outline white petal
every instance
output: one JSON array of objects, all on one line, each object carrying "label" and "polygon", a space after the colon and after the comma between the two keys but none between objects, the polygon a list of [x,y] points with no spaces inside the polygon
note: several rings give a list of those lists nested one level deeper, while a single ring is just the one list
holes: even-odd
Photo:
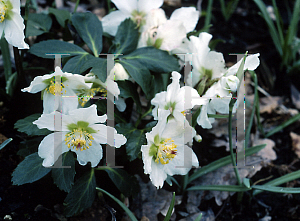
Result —
[{"label": "white petal", "polygon": [[133,10],[137,10],[138,9],[138,5],[137,0],[125,0],[127,1],[121,0],[112,0],[112,1],[118,9],[124,13],[125,14],[129,14],[129,15],[131,14]]},{"label": "white petal", "polygon": [[181,74],[177,73],[179,72],[173,71],[172,74],[172,78],[171,76],[172,82],[167,88],[166,101],[167,102],[168,102],[172,101],[179,91],[180,87],[179,82],[180,77],[181,79]]},{"label": "white petal", "polygon": [[30,86],[20,90],[23,92],[25,92],[36,93],[45,89],[48,85],[43,82],[45,80],[42,76],[38,76],[33,79],[33,80],[30,84]]},{"label": "white petal", "polygon": [[[53,165],[54,163],[62,153],[66,152],[69,150],[62,140],[56,139],[59,137],[63,138],[65,137],[64,135],[65,133],[60,132],[56,132],[46,136],[41,142],[38,149],[38,155],[42,158],[44,158],[43,165],[43,166],[48,167]],[[56,153],[53,152],[56,151]]]},{"label": "white petal", "polygon": [[14,13],[16,12],[11,11],[8,18],[4,20],[5,24],[5,28],[4,31],[5,37],[8,43],[20,49],[29,49],[29,45],[24,42],[25,35],[24,37],[24,32],[25,26],[23,23],[23,19],[19,13]]},{"label": "white petal", "polygon": [[[69,113],[69,111],[77,109],[78,105],[78,98],[74,91],[70,88],[69,87],[65,87],[65,94],[63,94],[60,98],[61,104],[60,111],[61,109],[62,113],[67,114]],[[56,96],[55,97],[56,99]]]},{"label": "white petal", "polygon": [[[163,4],[163,0],[138,0],[138,11],[140,12],[142,11],[147,13],[153,9],[155,9],[160,8]],[[125,0],[121,0],[119,1],[123,1]]]},{"label": "white petal", "polygon": [[33,124],[37,125],[38,128],[41,129],[45,128],[52,131],[55,131],[54,118],[55,114],[54,113],[56,112],[53,112],[49,114],[45,114],[45,113],[41,115],[42,116],[38,118],[38,119],[33,122]]},{"label": "white petal", "polygon": [[175,10],[172,14],[170,18],[170,20],[176,20],[179,22],[180,20],[183,24],[186,30],[186,33],[188,33],[194,30],[198,22],[199,16],[200,13],[193,7],[182,7],[180,8]]},{"label": "white petal", "polygon": [[107,15],[103,17],[101,21],[102,21],[103,31],[113,36],[115,36],[117,32],[118,27],[122,21],[123,21],[127,18],[130,17],[130,14],[125,14],[122,12],[118,10],[116,11],[114,11]]},{"label": "white petal", "polygon": [[152,160],[151,163],[151,168],[152,170],[150,174],[150,179],[154,186],[158,187],[156,188],[161,188],[163,186],[165,179],[166,181],[167,175],[163,169],[163,165],[159,163],[158,164],[156,163]]},{"label": "white petal", "polygon": [[96,167],[99,163],[103,156],[103,152],[101,145],[95,142],[93,142],[89,149],[83,150],[81,151],[80,149],[76,150],[77,149],[71,149],[72,151],[76,153],[79,164],[84,166],[85,164],[86,166],[87,162],[91,162],[91,166],[94,167]]},{"label": "white petal", "polygon": [[52,94],[45,91],[47,90],[44,90],[43,95],[43,113],[48,113],[48,114],[53,112],[54,111],[58,109],[59,105],[59,103],[55,102],[55,96]]},{"label": "white petal", "polygon": [[143,32],[154,27],[157,27],[165,23],[167,20],[164,10],[160,8],[156,8],[158,9],[153,9],[150,11],[148,13],[146,17],[146,24],[142,26],[142,27],[141,31]]},{"label": "white petal", "polygon": [[258,58],[260,54],[258,53],[256,54],[247,56],[245,61],[244,70],[254,70],[259,66],[260,62],[259,58]]},{"label": "white petal", "polygon": [[102,144],[106,144],[107,142],[107,126],[102,124],[93,124],[95,125],[90,125],[91,128],[97,131],[97,132],[92,134],[93,138],[95,139],[95,142],[98,142]]},{"label": "white petal", "polygon": [[214,121],[214,119],[212,118],[208,118],[208,109],[209,103],[207,104],[203,106],[202,106],[200,115],[197,118],[197,124],[199,124],[202,128],[206,129],[210,129],[212,128],[212,124]]},{"label": "white petal", "polygon": [[150,147],[149,145],[142,145],[141,148],[142,153],[142,157],[144,165],[144,173],[146,174],[150,174],[152,170],[151,167],[151,162],[153,157],[149,155],[149,151]]},{"label": "white petal", "polygon": [[166,96],[167,92],[166,91],[162,91],[164,92],[157,93],[153,99],[151,100],[151,104],[155,106],[153,110],[152,111],[152,115],[154,116],[154,120],[157,120],[158,118],[158,108],[164,108],[164,106],[166,103]]},{"label": "white petal", "polygon": [[126,108],[126,104],[124,99],[120,97],[119,98],[115,100],[115,104],[117,108],[120,112],[124,112]]},{"label": "white petal", "polygon": [[69,115],[73,116],[75,118],[79,121],[84,121],[90,123],[88,124],[102,123],[106,121],[107,117],[106,115],[100,116],[97,115],[97,108],[95,104],[94,104],[87,108],[81,108],[69,111]]},{"label": "white petal", "polygon": [[107,126],[108,127],[107,129],[109,134],[115,133],[114,134],[114,140],[112,144],[110,141],[111,140],[108,140],[108,144],[111,146],[114,146],[118,148],[125,144],[127,141],[126,137],[124,135],[120,134],[117,133],[116,129],[115,129],[111,127]]}]

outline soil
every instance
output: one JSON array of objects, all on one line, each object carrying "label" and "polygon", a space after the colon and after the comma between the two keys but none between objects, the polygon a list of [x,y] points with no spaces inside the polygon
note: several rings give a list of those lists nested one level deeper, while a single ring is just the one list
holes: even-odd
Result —
[{"label": "soil", "polygon": [[[63,214],[63,203],[66,193],[58,189],[53,182],[50,174],[35,183],[18,186],[13,186],[11,182],[11,174],[24,157],[16,154],[20,148],[20,143],[26,139],[25,135],[16,131],[13,126],[16,121],[34,113],[42,113],[42,104],[39,95],[21,93],[18,86],[13,97],[9,98],[5,93],[5,84],[3,70],[0,70],[0,143],[7,138],[13,138],[12,142],[0,151],[0,220],[9,215],[14,220],[68,220],[72,221],[79,220],[110,220],[114,217],[118,220],[122,220],[123,212],[116,204],[108,199],[105,203],[98,196],[91,208],[86,210],[78,216],[66,219]],[[226,22],[218,6],[218,0],[214,3],[211,33],[215,39],[220,39],[226,42],[217,44],[215,51],[223,52],[226,62],[235,62],[236,57],[228,54],[233,53],[244,53],[248,50],[250,54],[259,52],[261,64],[257,71],[259,85],[272,95],[284,96],[286,108],[295,108],[290,99],[290,86],[292,78],[288,78],[280,66],[280,58],[277,53],[264,21],[258,14],[257,6],[251,0],[239,1],[237,9],[230,19]],[[300,194],[291,195],[263,192],[253,197],[251,191],[243,194],[241,201],[238,200],[237,193],[230,197],[221,206],[217,206],[214,199],[202,201],[199,209],[204,212],[211,208],[216,217],[215,220],[258,220],[269,216],[274,220],[300,220]],[[298,159],[296,155],[292,150],[292,142],[289,135],[290,131],[300,134],[300,123],[296,122],[283,130],[270,137],[276,144],[275,150],[278,158],[251,178],[252,183],[268,177],[276,178],[300,168],[300,161],[293,162]],[[216,153],[215,149],[212,147],[201,152],[201,167],[226,154],[225,148],[218,148],[218,154],[213,155],[210,153]],[[138,173],[145,182],[150,179],[143,175],[143,171],[134,169],[141,166],[141,162],[136,160],[126,166],[131,174]],[[286,5],[282,1],[276,1],[283,16],[283,23],[287,23]],[[209,140],[215,137],[204,130],[200,132],[204,139],[202,145],[210,145]],[[39,58],[26,55],[25,60],[32,66],[40,63]],[[118,197],[119,193],[108,181],[102,188],[108,188],[109,192]],[[183,202],[174,208],[179,211],[185,211],[185,196]],[[299,187],[300,183],[296,180],[288,183],[287,186]],[[196,5],[196,1],[182,1],[183,5]],[[202,16],[196,29],[202,29],[204,21]],[[274,118],[274,114],[265,114],[264,119]],[[45,63],[45,59],[41,62],[47,68],[51,67],[52,63]],[[38,76],[39,72],[30,72],[31,77]],[[168,10],[173,11],[172,6],[164,6]],[[183,217],[178,212],[176,221]],[[206,2],[202,3],[202,8],[206,9]],[[269,5],[273,1],[264,1]],[[253,131],[257,130],[254,124]],[[103,180],[107,180],[104,176]]]}]

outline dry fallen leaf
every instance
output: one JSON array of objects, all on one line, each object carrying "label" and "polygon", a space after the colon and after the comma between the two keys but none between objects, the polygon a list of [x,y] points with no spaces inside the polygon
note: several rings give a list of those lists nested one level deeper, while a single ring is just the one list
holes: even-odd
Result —
[{"label": "dry fallen leaf", "polygon": [[270,96],[266,97],[260,98],[260,113],[265,113],[271,114],[275,109],[279,107],[279,106],[283,101],[283,97],[275,96]]},{"label": "dry fallen leaf", "polygon": [[298,157],[299,159],[300,157],[300,135],[297,134],[293,132],[290,132],[290,134],[292,141],[292,149]]}]

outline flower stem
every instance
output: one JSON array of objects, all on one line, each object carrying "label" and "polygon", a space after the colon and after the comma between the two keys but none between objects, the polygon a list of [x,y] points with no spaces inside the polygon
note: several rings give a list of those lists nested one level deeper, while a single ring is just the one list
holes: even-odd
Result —
[{"label": "flower stem", "polygon": [[151,107],[142,115],[141,115],[135,124],[136,129],[142,119],[151,112],[152,112],[152,107]]},{"label": "flower stem", "polygon": [[238,171],[237,167],[237,163],[234,156],[232,144],[232,115],[233,107],[237,100],[232,98],[229,104],[229,125],[228,129],[229,135],[229,140],[230,152],[232,164],[234,169],[238,184],[241,185],[241,180]]},{"label": "flower stem", "polygon": [[18,80],[19,87],[22,88],[26,86],[26,80],[23,74],[23,69],[22,64],[21,57],[19,53],[19,49],[17,47],[13,46],[14,55],[16,70],[17,70]]},{"label": "flower stem", "polygon": [[80,0],[77,0],[76,3],[74,10],[74,14],[76,12],[79,4]]}]

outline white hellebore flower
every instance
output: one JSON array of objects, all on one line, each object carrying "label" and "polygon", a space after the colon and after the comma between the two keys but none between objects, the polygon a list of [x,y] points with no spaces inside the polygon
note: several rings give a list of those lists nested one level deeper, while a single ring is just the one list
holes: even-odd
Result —
[{"label": "white hellebore flower", "polygon": [[171,120],[166,126],[162,121],[158,121],[158,124],[154,127],[150,133],[146,133],[147,145],[142,145],[141,149],[142,151],[142,157],[144,165],[144,173],[149,174],[152,182],[157,188],[161,188],[168,175],[172,176],[176,174],[183,175],[188,173],[192,166],[198,167],[199,165],[197,157],[191,148],[185,145],[190,140],[186,140],[185,137],[186,133],[182,130],[180,131],[176,131],[177,125],[177,121]]},{"label": "white hellebore flower", "polygon": [[138,26],[142,26],[145,22],[145,16],[153,9],[155,9],[161,7],[163,3],[163,0],[112,0],[112,1],[119,10],[113,11],[107,15],[102,18],[102,21],[103,31],[108,33],[113,36],[115,36],[119,25],[123,21],[127,18],[131,18],[136,22]]},{"label": "white hellebore flower", "polygon": [[[186,109],[192,109],[196,105],[201,105],[206,104],[207,100],[200,98],[196,90],[189,86],[180,87],[179,80],[181,76],[178,72],[174,71],[172,73],[172,84],[168,85],[167,90],[156,94],[154,98],[151,100],[151,104],[155,106],[152,112],[155,120],[159,119],[163,112],[167,110],[168,112],[167,118],[170,116],[175,118],[179,122],[183,122],[185,119],[184,115]],[[189,95],[191,97],[185,97]],[[168,119],[164,119],[164,121],[166,120]]]},{"label": "white hellebore flower", "polygon": [[[61,67],[56,67],[54,73],[50,74],[46,74],[43,76],[38,76],[34,78],[29,87],[22,89],[23,92],[36,93],[42,90],[43,103],[44,111],[42,112],[47,114],[52,112],[56,110],[62,111],[62,113],[67,114],[70,110],[77,109],[78,105],[78,98],[75,92],[80,89],[80,90],[85,89],[90,89],[92,84],[85,83],[83,76],[75,74],[64,72],[59,68]],[[61,89],[57,91],[61,94],[61,102],[55,102],[55,97],[56,87]],[[55,78],[60,78],[61,82],[60,87],[55,84]]]},{"label": "white hellebore flower", "polygon": [[123,64],[121,64],[117,62],[114,66],[110,72],[109,76],[107,77],[110,78],[112,80],[128,80],[130,76],[129,75],[122,65]]},{"label": "white hellebore flower", "polygon": [[[54,120],[55,112],[48,114],[44,114],[37,120],[32,123],[36,124],[40,129],[45,128],[55,132],[48,135],[42,140],[39,146],[38,151],[39,156],[44,159],[43,162],[43,166],[48,167],[53,165],[58,158],[58,156],[54,155],[54,151],[61,151],[58,155],[59,155],[70,150],[77,154],[77,159],[80,165],[85,165],[90,161],[92,167],[97,166],[103,156],[101,144],[107,144],[107,131],[110,130],[114,133],[114,143],[108,143],[112,146],[119,147],[127,142],[126,138],[122,135],[117,133],[115,129],[99,123],[103,123],[107,120],[107,115],[98,116],[97,113],[96,105],[92,105],[87,108],[81,108],[70,111],[68,115],[62,114],[61,119],[62,121],[61,130],[59,130],[55,127]],[[54,139],[61,136],[62,140]]]},{"label": "white hellebore flower", "polygon": [[24,32],[25,26],[23,23],[23,19],[20,14],[20,0],[0,0],[0,38],[1,38],[4,31],[4,36],[9,44],[10,44],[21,49],[29,49],[29,45],[24,42],[25,35],[24,37]]},{"label": "white hellebore flower", "polygon": [[153,46],[162,50],[171,51],[181,46],[182,42],[186,37],[186,34],[194,30],[199,18],[199,12],[193,7],[183,7],[175,10],[172,14],[169,20],[167,20],[164,11],[161,9],[154,9],[148,14],[146,20],[146,24],[142,28],[142,32],[141,36],[139,40],[138,47]]}]

